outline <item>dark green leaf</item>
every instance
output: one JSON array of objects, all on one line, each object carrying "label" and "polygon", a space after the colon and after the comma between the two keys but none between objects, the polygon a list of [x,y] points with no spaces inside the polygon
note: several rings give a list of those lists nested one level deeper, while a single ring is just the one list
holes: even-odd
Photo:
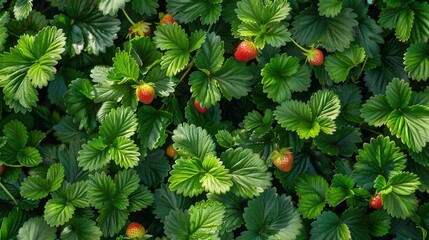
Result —
[{"label": "dark green leaf", "polygon": [[46,223],[42,217],[33,217],[23,224],[23,225],[19,230],[19,232],[17,236],[18,239],[27,240],[41,239],[48,240],[55,240],[56,238],[56,229],[52,227],[51,227]]}]

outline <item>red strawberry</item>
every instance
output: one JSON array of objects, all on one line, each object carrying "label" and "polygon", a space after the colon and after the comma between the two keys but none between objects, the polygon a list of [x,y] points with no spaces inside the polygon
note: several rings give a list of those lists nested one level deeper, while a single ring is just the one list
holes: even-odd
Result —
[{"label": "red strawberry", "polygon": [[176,22],[176,21],[173,16],[174,15],[172,15],[168,13],[166,14],[164,14],[161,19],[160,22],[160,24],[165,24],[170,23],[172,24]]},{"label": "red strawberry", "polygon": [[172,144],[171,144],[167,147],[166,152],[166,153],[169,157],[174,158],[177,156],[177,153],[174,149]]},{"label": "red strawberry", "polygon": [[153,100],[155,96],[155,91],[152,85],[150,85],[146,83],[143,84],[137,87],[136,91],[136,95],[139,100],[140,101],[145,104],[150,104]]},{"label": "red strawberry", "polygon": [[317,49],[312,49],[306,54],[307,56],[307,60],[311,65],[315,66],[319,66],[323,64],[324,60],[324,56],[323,52],[319,49],[315,48]]},{"label": "red strawberry", "polygon": [[258,51],[255,46],[253,42],[247,41],[246,42],[245,40],[240,43],[235,51],[234,56],[237,61],[243,62],[247,62],[251,60],[256,58],[258,55]]},{"label": "red strawberry", "polygon": [[3,164],[1,164],[0,167],[0,176],[4,173],[6,166]]},{"label": "red strawberry", "polygon": [[199,105],[201,104],[197,102],[195,98],[194,103],[194,105],[197,110],[201,113],[204,113],[208,111],[208,108],[203,108]]},{"label": "red strawberry", "polygon": [[131,222],[128,226],[126,230],[126,236],[131,239],[143,239],[145,236],[145,228],[139,223],[135,222]]},{"label": "red strawberry", "polygon": [[382,195],[380,194],[376,194],[371,198],[370,202],[370,206],[375,209],[381,209],[383,207],[382,202]]},{"label": "red strawberry", "polygon": [[273,153],[271,159],[274,165],[280,170],[285,172],[289,172],[291,170],[293,162],[293,158],[294,158],[293,154],[290,150],[289,148],[283,148],[278,151],[273,151]]}]

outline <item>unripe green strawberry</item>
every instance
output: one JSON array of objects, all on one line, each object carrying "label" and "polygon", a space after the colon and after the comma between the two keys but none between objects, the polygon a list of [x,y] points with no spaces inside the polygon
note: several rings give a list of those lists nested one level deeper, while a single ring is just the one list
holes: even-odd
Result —
[{"label": "unripe green strawberry", "polygon": [[144,83],[136,88],[136,95],[139,100],[140,101],[145,104],[150,104],[153,100],[155,96],[155,92],[154,88],[150,85],[146,83]]},{"label": "unripe green strawberry", "polygon": [[306,54],[307,58],[308,63],[314,66],[319,66],[323,64],[324,60],[324,56],[323,52],[319,49],[315,48],[317,49],[312,49]]},{"label": "unripe green strawberry", "polygon": [[247,41],[245,40],[241,42],[240,43],[234,52],[234,56],[237,61],[242,62],[247,62],[251,60],[256,58],[258,55],[258,51],[255,46],[253,42]]},{"label": "unripe green strawberry", "polygon": [[197,110],[201,113],[204,113],[208,111],[208,108],[203,108],[199,105],[201,104],[197,102],[195,98],[194,103],[194,105]]},{"label": "unripe green strawberry", "polygon": [[126,230],[126,236],[131,239],[143,239],[145,235],[145,228],[139,223],[135,222],[131,222],[128,226]]},{"label": "unripe green strawberry", "polygon": [[174,15],[172,15],[168,13],[167,13],[163,15],[160,21],[160,24],[175,23],[176,21],[173,16]]},{"label": "unripe green strawberry", "polygon": [[273,151],[271,159],[274,165],[280,170],[285,172],[289,172],[292,168],[293,161],[294,157],[292,152],[291,152],[289,148],[283,148],[278,151]]},{"label": "unripe green strawberry", "polygon": [[150,23],[139,21],[131,26],[129,29],[127,36],[130,37],[133,35],[137,37],[142,36],[149,36],[151,33],[151,29],[150,27],[151,23]]},{"label": "unripe green strawberry", "polygon": [[171,144],[167,147],[166,152],[166,153],[169,157],[174,158],[177,156],[177,153],[174,149],[172,144]]},{"label": "unripe green strawberry", "polygon": [[382,195],[380,194],[376,194],[371,198],[370,202],[370,206],[375,209],[381,209],[383,207],[382,202]]},{"label": "unripe green strawberry", "polygon": [[0,167],[0,176],[4,173],[6,166],[3,164],[1,164]]}]

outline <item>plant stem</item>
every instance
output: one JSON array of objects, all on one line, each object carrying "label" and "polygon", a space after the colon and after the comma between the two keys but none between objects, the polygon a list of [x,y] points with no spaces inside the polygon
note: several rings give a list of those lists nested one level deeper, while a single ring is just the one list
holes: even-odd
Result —
[{"label": "plant stem", "polygon": [[16,168],[25,167],[22,165],[11,165],[5,164],[5,166],[10,167]]},{"label": "plant stem", "polygon": [[360,71],[358,76],[357,79],[359,79],[362,74],[367,62],[368,58],[369,57],[366,57]]},{"label": "plant stem", "polygon": [[18,205],[18,203],[11,193],[10,193],[4,185],[0,182],[0,186],[3,190],[11,199],[15,204],[16,205]]},{"label": "plant stem", "polygon": [[129,16],[125,10],[126,9],[121,9],[128,21],[133,25],[135,25],[135,23]]},{"label": "plant stem", "polygon": [[290,37],[289,38],[291,41],[293,43],[302,51],[306,53],[310,52],[309,51],[309,50],[304,48],[301,46],[295,41]]}]

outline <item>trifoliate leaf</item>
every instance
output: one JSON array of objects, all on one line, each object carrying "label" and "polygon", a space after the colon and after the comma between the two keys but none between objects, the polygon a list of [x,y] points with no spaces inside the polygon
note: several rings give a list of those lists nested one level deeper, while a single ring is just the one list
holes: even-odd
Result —
[{"label": "trifoliate leaf", "polygon": [[412,90],[408,83],[407,83],[396,78],[392,80],[392,82],[387,86],[386,91],[386,98],[389,104],[393,109],[397,109],[404,108],[409,104],[411,98]]},{"label": "trifoliate leaf", "polygon": [[371,236],[377,237],[381,237],[385,235],[389,232],[391,224],[390,218],[386,212],[386,211],[385,211],[380,210],[372,212],[369,216],[369,225]]},{"label": "trifoliate leaf", "polygon": [[140,14],[141,15],[145,15],[150,16],[156,13],[159,6],[157,0],[132,0],[132,4],[133,10]]},{"label": "trifoliate leaf", "polygon": [[350,230],[346,224],[340,220],[340,219],[334,212],[326,211],[321,214],[317,216],[317,220],[311,223],[312,228],[310,232],[311,235],[310,240],[323,239],[341,240],[346,239],[351,239],[351,234]]},{"label": "trifoliate leaf", "polygon": [[168,180],[170,184],[169,186],[170,190],[189,197],[197,196],[203,192],[203,188],[201,184],[201,178],[203,177],[203,173],[201,171],[202,165],[201,167],[201,162],[194,159],[189,159],[179,158],[175,163],[172,168],[174,168],[170,172],[170,176]]},{"label": "trifoliate leaf", "polygon": [[225,213],[223,221],[222,228],[221,232],[231,232],[239,227],[244,223],[242,206],[246,203],[246,199],[238,196],[229,191],[228,193],[220,195],[212,194],[208,194],[207,197],[210,200],[219,202],[225,206]]},{"label": "trifoliate leaf", "polygon": [[349,8],[343,8],[339,14],[334,17],[327,17],[319,16],[318,12],[316,8],[308,8],[297,15],[292,24],[294,29],[292,29],[294,38],[299,43],[309,45],[319,41],[322,45],[325,48],[329,51],[343,51],[348,48],[350,44],[355,38],[355,33],[354,29],[359,23],[354,19],[358,16]]},{"label": "trifoliate leaf", "polygon": [[137,118],[133,111],[129,108],[119,107],[121,108],[114,109],[108,114],[105,117],[101,123],[100,130],[100,136],[104,138],[108,142],[114,141],[118,137],[122,137],[129,138],[134,135],[138,125]]},{"label": "trifoliate leaf", "polygon": [[51,165],[48,170],[46,177],[46,179],[49,185],[50,186],[49,191],[52,192],[60,188],[65,176],[64,169],[64,168],[60,163],[56,163],[56,164]]},{"label": "trifoliate leaf", "polygon": [[197,53],[194,61],[197,68],[203,71],[215,72],[220,69],[223,63],[224,59],[223,54],[224,56],[224,43],[219,36],[214,33],[209,33],[211,34],[207,34],[206,39],[199,49]]},{"label": "trifoliate leaf", "polygon": [[134,59],[128,52],[124,51],[118,51],[113,59],[113,68],[109,71],[108,78],[110,80],[117,82],[120,84],[130,81],[135,81],[138,79],[139,75],[139,67],[137,63]]},{"label": "trifoliate leaf", "polygon": [[13,10],[15,17],[18,20],[22,20],[26,18],[30,13],[33,7],[33,0],[17,0],[15,3]]},{"label": "trifoliate leaf", "polygon": [[71,82],[66,93],[64,97],[65,104],[67,108],[67,113],[73,116],[73,122],[79,125],[79,129],[85,128],[89,132],[96,127],[96,106],[93,101],[93,97],[91,94],[93,87],[90,80],[86,79],[76,79]]},{"label": "trifoliate leaf", "polygon": [[57,227],[64,224],[70,220],[72,218],[75,211],[75,207],[71,204],[67,203],[68,202],[63,199],[49,199],[45,206],[44,215],[44,217],[45,221],[52,227],[56,226]]},{"label": "trifoliate leaf", "polygon": [[382,95],[375,95],[370,98],[365,104],[363,104],[361,109],[362,115],[365,121],[371,125],[376,126],[376,127],[381,126],[387,123],[390,114],[393,110],[390,106],[388,101],[386,97]]},{"label": "trifoliate leaf", "polygon": [[113,180],[103,172],[99,173],[91,174],[86,182],[87,186],[87,190],[89,201],[91,205],[98,209],[102,209],[102,208],[110,205],[115,196],[117,192],[117,188]]},{"label": "trifoliate leaf", "polygon": [[48,196],[49,192],[50,186],[49,182],[45,179],[40,177],[41,176],[32,176],[25,178],[21,185],[20,194],[24,197],[28,199],[33,200],[41,199],[47,196]]},{"label": "trifoliate leaf", "polygon": [[381,65],[374,69],[369,70],[364,72],[366,73],[364,79],[366,85],[370,91],[376,94],[384,94],[387,86],[394,77],[407,80],[408,78],[407,74],[404,68],[403,60],[407,45],[403,44],[396,40],[391,40],[382,46],[381,53]]},{"label": "trifoliate leaf", "polygon": [[262,77],[262,83],[264,86],[264,92],[268,93],[268,97],[279,103],[283,102],[286,100],[290,100],[292,96],[290,95],[294,92],[299,92],[306,91],[310,86],[311,79],[310,78],[310,72],[306,66],[307,65],[299,65],[299,59],[296,57],[288,56],[285,54],[281,54],[283,55],[278,55],[271,59],[269,63],[265,65],[261,72]]},{"label": "trifoliate leaf", "polygon": [[168,126],[171,122],[172,117],[170,113],[164,111],[158,110],[150,106],[144,106],[139,109],[137,114],[138,116],[138,120],[139,126],[138,135],[140,139],[141,148],[147,148],[151,150],[164,144],[167,136],[165,131]]},{"label": "trifoliate leaf", "polygon": [[233,183],[231,190],[234,193],[239,196],[246,197],[250,197],[257,196],[266,189],[271,186],[271,173],[267,171],[268,169],[264,161],[260,158],[258,154],[253,153],[251,149],[246,149],[238,148],[237,150],[229,149],[221,154],[220,158],[224,165],[229,170],[232,177],[231,179]]},{"label": "trifoliate leaf", "polygon": [[377,138],[372,138],[369,143],[365,143],[362,149],[359,150],[354,167],[353,175],[357,185],[369,190],[374,186],[374,182],[379,175],[383,176],[387,179],[391,176],[401,171],[405,168],[406,160],[405,156],[396,145],[395,142],[391,141],[389,137],[380,136]]},{"label": "trifoliate leaf", "polygon": [[426,81],[429,77],[429,55],[426,53],[429,52],[429,44],[427,43],[420,42],[412,45],[406,51],[404,59],[405,69],[408,73],[412,79],[419,81]]},{"label": "trifoliate leaf", "polygon": [[323,133],[314,139],[314,142],[321,151],[326,153],[330,155],[340,155],[348,157],[351,157],[354,152],[356,152],[358,148],[357,144],[361,143],[362,139],[361,136],[361,132],[356,128],[355,128],[348,125],[344,127],[337,130],[335,134],[329,135]]},{"label": "trifoliate leaf", "polygon": [[231,180],[231,176],[228,171],[219,159],[213,156],[206,156],[202,163],[202,168],[204,172],[204,176],[202,176],[201,180],[201,184],[204,190],[210,193],[221,194],[228,192],[233,184]]},{"label": "trifoliate leaf", "polygon": [[101,230],[97,225],[96,227],[96,222],[93,221],[86,218],[75,218],[70,224],[70,225],[65,226],[62,232],[61,231],[61,235],[60,239],[63,240],[84,239],[82,240],[99,239],[100,239],[102,234]]},{"label": "trifoliate leaf", "polygon": [[284,195],[278,196],[275,189],[267,189],[266,191],[256,198],[250,201],[247,208],[245,208],[243,216],[247,230],[241,233],[241,236],[236,239],[283,239],[287,240],[296,239],[303,227],[301,220],[298,213],[293,206],[291,198]]},{"label": "trifoliate leaf", "polygon": [[71,0],[66,4],[64,6],[64,14],[57,14],[52,21],[52,24],[57,27],[63,29],[67,38],[67,50],[71,56],[82,54],[82,51],[97,55],[106,51],[107,48],[113,46],[114,41],[117,37],[117,33],[120,29],[120,21],[112,16],[106,16],[99,12],[97,8],[93,7],[95,3],[94,0]]},{"label": "trifoliate leaf", "polygon": [[178,209],[182,210],[190,208],[191,203],[190,199],[183,196],[170,191],[168,186],[162,183],[159,189],[155,190],[154,199],[153,213],[154,213],[156,218],[162,220],[160,221],[165,222],[165,218],[168,216],[171,211]]},{"label": "trifoliate leaf", "polygon": [[135,168],[138,172],[141,180],[145,186],[149,186],[154,187],[163,182],[165,177],[167,177],[169,172],[171,168],[170,164],[166,156],[164,151],[159,149],[154,151],[149,152],[146,157],[140,156],[141,161],[137,167]]},{"label": "trifoliate leaf", "polygon": [[7,104],[17,112],[19,111],[24,112],[31,110],[38,100],[36,88],[41,88],[48,85],[48,81],[53,80],[56,69],[55,67],[60,59],[64,49],[65,39],[63,32],[55,27],[46,27],[38,32],[35,36],[23,35],[18,42],[18,44],[7,52],[0,55],[0,76],[2,76],[0,82],[0,87],[3,87],[4,98]]},{"label": "trifoliate leaf", "polygon": [[51,227],[46,223],[42,217],[33,217],[24,223],[22,227],[19,230],[19,232],[16,239],[25,240],[43,239],[46,240],[53,240],[57,239],[56,232],[56,228]]},{"label": "trifoliate leaf", "polygon": [[349,79],[350,70],[358,66],[364,61],[365,57],[365,50],[357,45],[351,45],[350,47],[342,52],[338,52],[334,54],[330,55],[326,57],[325,66],[328,73],[332,80],[334,80],[336,83],[343,82]]},{"label": "trifoliate leaf", "polygon": [[101,12],[105,15],[112,15],[112,16],[116,15],[119,9],[124,9],[125,7],[126,2],[128,2],[131,0],[100,0],[98,4],[98,7]]},{"label": "trifoliate leaf", "polygon": [[208,200],[198,202],[189,208],[189,213],[190,217],[189,219],[190,225],[189,229],[190,233],[189,239],[211,239],[214,237],[218,236],[220,230],[222,225],[225,212],[225,207],[221,203],[214,201]]},{"label": "trifoliate leaf", "polygon": [[132,139],[127,138],[124,136],[118,136],[111,144],[108,151],[111,157],[115,162],[118,165],[123,168],[132,168],[138,165],[140,153],[139,154],[139,149],[138,147]]},{"label": "trifoliate leaf", "polygon": [[318,10],[321,16],[330,17],[334,17],[340,13],[342,8],[342,1],[336,0],[320,0],[318,4]]},{"label": "trifoliate leaf", "polygon": [[202,161],[206,155],[215,155],[215,145],[211,137],[207,132],[200,127],[198,127],[192,124],[191,125],[184,123],[176,128],[173,133],[172,139],[174,142],[175,148],[184,153],[188,154],[193,157],[196,157]]},{"label": "trifoliate leaf", "polygon": [[221,3],[223,2],[219,0],[169,0],[167,3],[167,12],[171,13],[179,22],[186,23],[192,22],[200,18],[201,24],[208,25],[217,22],[221,14],[222,8]]},{"label": "trifoliate leaf", "polygon": [[99,169],[103,167],[108,164],[111,159],[109,152],[109,148],[105,142],[104,138],[99,137],[91,140],[86,143],[82,145],[82,150],[79,151],[79,155],[77,159],[79,166],[86,170],[94,170]]}]

